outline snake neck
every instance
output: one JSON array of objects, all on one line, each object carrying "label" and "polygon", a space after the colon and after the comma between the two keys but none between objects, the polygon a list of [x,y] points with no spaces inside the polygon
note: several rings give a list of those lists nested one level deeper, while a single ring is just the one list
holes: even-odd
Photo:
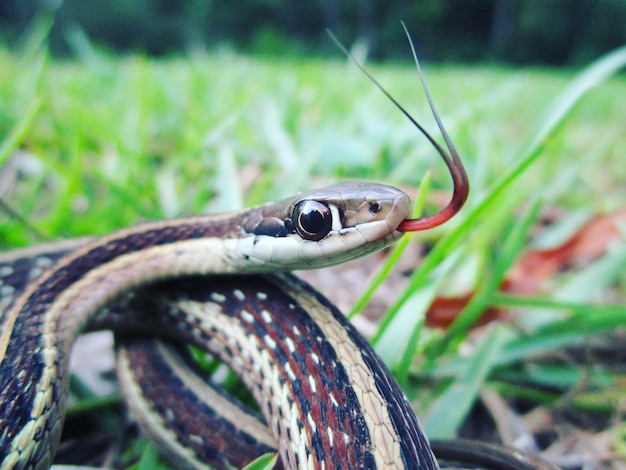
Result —
[{"label": "snake neck", "polygon": [[186,274],[214,272],[229,272],[229,266],[224,262],[232,226],[228,219],[211,220],[210,225],[197,218],[191,223],[184,220],[177,226],[160,227],[156,224],[148,229],[132,229],[92,243],[66,256],[34,282],[3,316],[0,340],[0,467],[10,466],[10,462],[25,462],[36,468],[48,468],[60,438],[68,378],[69,351],[76,337],[90,316],[110,299],[122,291],[152,280]]}]

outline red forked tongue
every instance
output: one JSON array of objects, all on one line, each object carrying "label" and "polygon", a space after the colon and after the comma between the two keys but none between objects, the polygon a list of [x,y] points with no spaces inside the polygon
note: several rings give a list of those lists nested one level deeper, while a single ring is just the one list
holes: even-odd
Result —
[{"label": "red forked tongue", "polygon": [[434,215],[411,219],[405,219],[396,229],[401,232],[415,232],[429,229],[439,226],[453,217],[463,206],[468,196],[469,186],[467,175],[457,151],[443,125],[432,100],[426,83],[410,36],[406,26],[402,23],[408,38],[421,82],[431,110],[448,149],[449,153],[438,143],[432,137],[378,82],[350,53],[331,32],[327,30],[330,37],[337,45],[355,64],[418,129],[436,149],[443,159],[452,177],[454,188],[452,197],[447,206]]}]

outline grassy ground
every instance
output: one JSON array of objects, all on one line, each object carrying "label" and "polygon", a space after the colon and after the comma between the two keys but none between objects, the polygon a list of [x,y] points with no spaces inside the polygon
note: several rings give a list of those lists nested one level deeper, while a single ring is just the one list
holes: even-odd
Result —
[{"label": "grassy ground", "polygon": [[[615,468],[626,453],[624,341],[626,244],[617,240],[598,257],[569,267],[543,282],[539,291],[529,296],[504,294],[497,288],[525,249],[558,245],[595,214],[609,213],[626,207],[626,119],[626,81],[623,76],[604,81],[604,77],[626,62],[623,51],[582,77],[575,71],[527,70],[453,66],[425,67],[428,83],[443,120],[467,166],[473,190],[467,207],[459,217],[441,229],[414,238],[428,247],[428,255],[408,277],[406,290],[396,290],[371,341],[399,378],[430,436],[449,437],[466,431],[472,415],[495,395],[522,421],[543,412],[549,421],[535,431],[542,447],[570,441],[573,448],[550,454],[565,466],[565,456],[579,457],[569,468],[581,468],[580,459],[589,458],[601,468]],[[427,171],[432,172],[426,210],[432,212],[441,204],[439,194],[449,190],[449,179],[436,153],[362,75],[341,61],[271,62],[224,53],[154,61],[143,56],[114,57],[83,47],[81,60],[63,62],[50,59],[34,39],[18,55],[0,49],[0,195],[6,206],[0,214],[0,250],[66,237],[104,233],[142,221],[209,211],[223,211],[286,196],[299,190],[347,179],[367,179],[415,189]],[[373,66],[369,69],[426,127],[434,128],[413,67]],[[436,296],[461,294],[477,293],[450,329],[444,332],[421,327],[429,305]],[[479,329],[470,328],[482,311],[495,306],[507,309],[507,316]],[[575,445],[601,437],[609,444],[581,450]]]}]

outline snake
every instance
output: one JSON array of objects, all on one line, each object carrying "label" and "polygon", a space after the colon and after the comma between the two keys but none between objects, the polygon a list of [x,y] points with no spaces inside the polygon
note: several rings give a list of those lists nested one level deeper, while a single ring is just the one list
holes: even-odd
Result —
[{"label": "snake", "polygon": [[[122,324],[130,334],[118,333],[118,368],[121,385],[139,424],[163,452],[185,468],[238,468],[262,454],[276,452],[287,468],[408,468],[432,470],[440,467],[430,445],[400,387],[370,346],[325,298],[288,272],[329,266],[364,256],[389,246],[407,232],[427,229],[445,222],[460,209],[467,197],[467,177],[459,157],[440,120],[420,71],[428,102],[450,152],[450,156],[366,71],[362,69],[438,150],[456,183],[450,204],[433,216],[412,219],[410,197],[392,186],[369,183],[342,183],[233,213],[195,216],[146,223],[101,237],[0,254],[1,305],[0,324],[0,469],[50,468],[59,443],[66,406],[69,375],[69,354],[78,334],[91,325]],[[259,403],[265,422],[217,391],[211,391],[190,366],[184,349],[149,337],[136,336],[136,331],[168,336],[206,347],[240,374]]]},{"label": "snake", "polygon": [[3,315],[0,337],[0,405],[1,467],[18,466],[44,468],[50,464],[60,433],[67,383],[68,353],[77,335],[86,325],[88,318],[115,296],[136,286],[161,279],[196,274],[200,275],[288,271],[293,269],[328,265],[336,259],[345,260],[386,246],[398,238],[397,226],[408,217],[410,205],[408,197],[396,189],[379,185],[344,183],[232,214],[199,216],[146,224],[121,231],[94,241],[71,252],[27,286],[25,291]]},{"label": "snake", "polygon": [[[134,287],[167,278],[197,275],[287,271],[329,265],[337,259],[346,260],[389,245],[402,234],[395,229],[410,216],[410,199],[399,190],[383,185],[344,183],[232,214],[200,216],[150,223],[124,230],[88,243],[66,255],[31,283],[3,314],[0,337],[0,452],[2,468],[47,468],[51,463],[61,432],[67,386],[69,350],[77,335],[94,315],[113,298]],[[287,419],[287,411],[278,409],[278,405],[289,403],[284,391],[275,390],[280,402],[272,410]],[[310,445],[303,445],[294,465],[306,458]],[[301,294],[292,294],[292,302],[301,305],[306,301]],[[323,361],[328,351],[320,349],[318,356]],[[269,358],[257,357],[256,362],[269,363]],[[266,334],[256,333],[265,341]],[[347,396],[345,408],[352,399]],[[334,399],[341,401],[338,393]]]}]

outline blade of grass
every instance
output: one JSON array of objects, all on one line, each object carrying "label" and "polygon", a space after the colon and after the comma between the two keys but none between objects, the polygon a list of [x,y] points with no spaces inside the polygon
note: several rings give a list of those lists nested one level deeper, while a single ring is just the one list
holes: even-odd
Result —
[{"label": "blade of grass", "polygon": [[67,232],[67,221],[73,219],[72,215],[72,202],[79,196],[84,184],[83,177],[84,161],[87,154],[83,140],[83,136],[77,131],[71,151],[69,167],[61,168],[58,174],[62,175],[64,183],[64,189],[55,205],[53,210],[46,224],[46,229],[47,233],[60,234],[68,238],[71,234]]},{"label": "blade of grass", "polygon": [[435,401],[429,407],[421,419],[426,433],[430,438],[449,438],[454,437],[470,410],[488,376],[497,363],[497,359],[501,353],[504,346],[511,334],[511,330],[504,327],[499,327],[494,329],[486,335],[476,349],[474,354],[468,361],[467,366]]},{"label": "blade of grass", "polygon": [[278,453],[269,453],[259,457],[249,464],[244,467],[244,470],[269,470],[273,469],[278,459]]},{"label": "blade of grass", "polygon": [[[569,275],[562,285],[550,295],[555,302],[562,302],[575,305],[591,301],[598,298],[598,293],[603,291],[619,280],[623,272],[623,268],[626,263],[626,243],[611,246],[606,254],[585,267],[582,271]],[[518,319],[518,324],[527,330],[533,331],[542,326],[547,326],[551,324],[559,324],[564,320],[571,317],[561,309],[555,310],[539,308],[527,313]],[[594,314],[589,312],[590,316]],[[589,320],[593,321],[593,317]]]},{"label": "blade of grass", "polygon": [[[577,395],[572,398],[571,404],[574,409],[586,412],[603,413],[609,414],[614,412],[618,403],[623,397],[624,393],[622,389],[618,387],[606,388],[598,392],[584,393]],[[495,381],[489,382],[488,387],[495,389],[499,393],[510,398],[515,398],[545,405],[556,405],[561,397],[559,393],[549,392],[543,391],[539,388],[519,385],[515,383]]]},{"label": "blade of grass", "polygon": [[436,272],[426,280],[419,290],[414,292],[401,307],[397,315],[387,324],[383,333],[374,347],[377,353],[392,371],[397,372],[403,376],[408,372],[404,370],[412,361],[413,355],[417,347],[415,339],[419,337],[419,332],[423,325],[427,311],[442,283],[458,263],[459,256],[449,256],[438,268]]},{"label": "blade of grass", "polygon": [[[354,304],[347,316],[348,320],[352,318],[366,306],[374,293],[387,277],[401,257],[415,232],[410,232],[405,234],[399,242],[394,245],[394,248],[377,274],[367,287],[367,288],[361,296]],[[422,213],[431,180],[431,173],[427,171],[419,185],[419,189],[414,204],[413,217],[416,218]]]},{"label": "blade of grass", "polygon": [[147,441],[144,441],[145,443],[140,459],[136,464],[132,465],[129,469],[136,470],[167,470],[171,468],[162,462],[159,456],[158,449],[152,444]]},{"label": "blade of grass", "polygon": [[447,342],[464,333],[475,323],[490,304],[490,300],[500,287],[507,273],[524,248],[528,233],[531,227],[536,220],[540,205],[537,201],[526,214],[519,220],[511,221],[513,227],[503,245],[502,249],[495,259],[492,270],[483,283],[477,289],[474,295],[465,308],[461,311],[447,330],[440,343],[442,347]]},{"label": "blade of grass", "polygon": [[27,31],[26,30],[18,47],[20,56],[24,62],[28,62],[32,60],[32,58],[40,52],[47,42],[49,35],[54,23],[54,17],[50,15],[40,15],[35,16]]},{"label": "blade of grass", "polygon": [[581,379],[585,380],[588,387],[601,389],[611,386],[614,382],[614,374],[602,369],[586,370],[586,364],[543,362],[532,363],[532,367],[512,368],[504,369],[498,373],[498,379],[508,381],[517,384],[531,383],[537,385],[541,388],[549,387],[553,390],[566,390],[575,386],[580,383]]},{"label": "blade of grass", "polygon": [[[618,305],[598,305],[574,304],[534,298],[516,297],[497,293],[494,297],[497,306],[537,307],[565,311],[570,310],[574,313],[566,319],[548,324],[534,331],[532,335],[528,335],[520,333],[509,341],[497,361],[497,366],[503,366],[547,353],[556,349],[579,344],[584,341],[586,336],[611,331],[626,324],[626,306]],[[428,372],[431,377],[449,377],[463,372],[468,364],[468,359],[463,357],[456,357],[444,362],[438,363],[437,367]]]},{"label": "blade of grass", "polygon": [[223,212],[240,210],[244,206],[243,197],[243,191],[240,184],[236,159],[234,150],[231,145],[223,145],[218,151],[218,156],[217,173],[213,183],[216,195],[210,202],[207,208],[209,212]]},{"label": "blade of grass", "polygon": [[395,375],[400,374],[403,381],[406,375],[401,371],[405,365],[403,361],[406,351],[417,347],[418,332],[422,329],[428,307],[432,301],[439,285],[438,280],[432,280],[405,302],[394,321],[389,323],[384,333],[374,347],[376,352]]},{"label": "blade of grass", "polygon": [[37,98],[34,98],[26,111],[19,120],[12,128],[6,137],[2,140],[2,144],[0,146],[0,167],[4,166],[9,158],[22,141],[31,128],[41,107],[41,100]]}]

